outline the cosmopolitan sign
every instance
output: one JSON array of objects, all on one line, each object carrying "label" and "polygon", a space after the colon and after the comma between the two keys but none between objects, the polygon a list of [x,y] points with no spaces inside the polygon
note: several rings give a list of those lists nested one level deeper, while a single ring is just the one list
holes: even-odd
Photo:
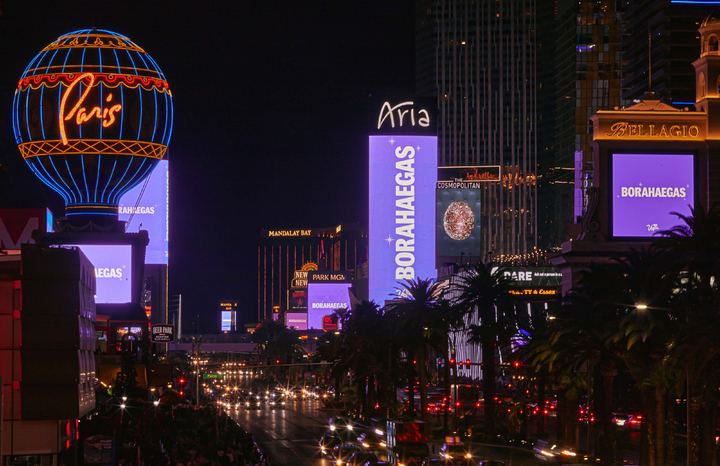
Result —
[{"label": "the cosmopolitan sign", "polygon": [[612,158],[612,232],[614,237],[652,237],[658,230],[667,230],[678,224],[680,220],[670,212],[690,214],[689,206],[694,206],[694,155],[686,153],[665,154],[613,153]]},{"label": "the cosmopolitan sign", "polygon": [[437,136],[426,136],[379,135],[369,137],[369,298],[381,304],[397,295],[398,282],[407,279],[436,277],[435,260],[435,189],[437,177]]}]

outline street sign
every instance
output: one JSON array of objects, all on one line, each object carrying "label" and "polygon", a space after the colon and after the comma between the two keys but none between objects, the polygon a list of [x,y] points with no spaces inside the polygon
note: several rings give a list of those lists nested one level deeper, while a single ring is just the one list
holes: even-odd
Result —
[{"label": "street sign", "polygon": [[223,378],[222,374],[210,373],[204,373],[206,374],[202,374],[203,379],[221,379]]}]

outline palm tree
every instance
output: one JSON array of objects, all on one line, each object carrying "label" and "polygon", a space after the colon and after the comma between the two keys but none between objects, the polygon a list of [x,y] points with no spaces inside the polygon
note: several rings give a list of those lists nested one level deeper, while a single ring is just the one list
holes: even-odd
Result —
[{"label": "palm tree", "polygon": [[[440,316],[444,308],[441,304],[443,291],[439,284],[430,279],[414,278],[401,283],[398,289],[400,299],[388,305],[388,311],[395,317],[397,325],[396,329],[401,347],[406,353],[408,362],[416,361],[417,371],[418,376],[421,402],[421,416],[426,422],[429,418],[427,410],[427,391],[426,364],[429,344],[437,343],[432,337],[437,335],[437,324],[443,320]],[[410,396],[410,413],[414,413],[414,377],[410,377],[408,385]]]},{"label": "palm tree", "polygon": [[465,309],[467,313],[478,312],[481,324],[473,329],[473,334],[481,341],[485,422],[487,436],[492,442],[496,440],[495,417],[496,371],[495,352],[498,330],[495,314],[497,305],[508,299],[507,293],[509,280],[503,275],[499,269],[494,271],[487,265],[480,263],[462,270],[456,287],[457,297],[456,302]]},{"label": "palm tree", "polygon": [[682,266],[685,273],[682,280],[679,294],[680,308],[684,315],[676,322],[683,332],[673,350],[674,358],[687,378],[689,411],[689,464],[709,464],[714,458],[714,438],[716,429],[717,389],[720,375],[714,368],[720,366],[720,349],[716,338],[710,338],[711,333],[717,334],[719,315],[720,291],[717,285],[720,274],[720,208],[716,205],[706,211],[699,202],[696,209],[691,207],[691,216],[674,213],[684,223],[657,233],[663,237],[657,241],[658,246],[669,253]]}]

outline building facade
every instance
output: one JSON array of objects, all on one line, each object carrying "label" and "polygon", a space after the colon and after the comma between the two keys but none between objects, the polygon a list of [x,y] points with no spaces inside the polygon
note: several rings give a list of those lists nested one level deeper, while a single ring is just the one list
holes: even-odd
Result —
[{"label": "building facade", "polygon": [[487,183],[483,193],[483,259],[488,260],[493,256],[531,253],[538,244],[538,199],[539,155],[542,148],[552,146],[538,134],[542,112],[539,106],[543,83],[539,78],[551,76],[541,72],[539,59],[542,49],[540,29],[552,26],[541,23],[553,20],[550,14],[538,15],[543,8],[552,10],[554,2],[542,0],[502,0],[491,2],[481,2],[473,0],[417,0],[416,9],[416,94],[437,97],[438,113],[439,166],[501,165],[503,171],[502,182]]},{"label": "building facade", "polygon": [[273,319],[276,313],[278,319],[287,312],[295,271],[301,270],[309,263],[315,264],[319,270],[348,271],[354,273],[361,262],[366,262],[368,257],[368,240],[367,233],[361,229],[358,224],[344,223],[334,228],[278,230],[262,230],[261,243],[258,249],[258,320]]},{"label": "building facade", "polygon": [[[695,88],[695,72],[689,58],[697,56],[699,52],[699,37],[698,30],[702,21],[720,3],[709,1],[674,0],[636,0],[629,2],[624,18],[628,34],[624,46],[627,62],[623,70],[623,98],[629,101],[641,99],[645,91],[652,90],[663,103],[684,106],[694,104]],[[647,76],[651,68],[652,84]]]},{"label": "building facade", "polygon": [[625,3],[614,0],[558,0],[557,5],[557,14],[555,22],[556,40],[555,46],[556,94],[555,98],[554,159],[547,173],[549,190],[552,200],[550,205],[553,215],[549,215],[547,227],[550,243],[557,246],[566,238],[566,225],[576,223],[587,207],[587,189],[593,185],[592,151],[590,145],[592,138],[592,124],[589,118],[599,110],[606,110],[624,106],[626,102],[622,98],[623,46],[623,23],[621,7]]}]

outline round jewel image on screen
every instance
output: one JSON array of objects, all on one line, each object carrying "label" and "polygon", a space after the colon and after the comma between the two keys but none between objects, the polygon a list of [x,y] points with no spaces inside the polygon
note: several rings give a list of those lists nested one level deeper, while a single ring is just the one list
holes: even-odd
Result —
[{"label": "round jewel image on screen", "polygon": [[463,201],[453,201],[448,207],[445,212],[443,219],[443,223],[444,229],[448,236],[454,240],[461,241],[466,239],[471,235],[475,225],[475,217],[469,205]]}]

